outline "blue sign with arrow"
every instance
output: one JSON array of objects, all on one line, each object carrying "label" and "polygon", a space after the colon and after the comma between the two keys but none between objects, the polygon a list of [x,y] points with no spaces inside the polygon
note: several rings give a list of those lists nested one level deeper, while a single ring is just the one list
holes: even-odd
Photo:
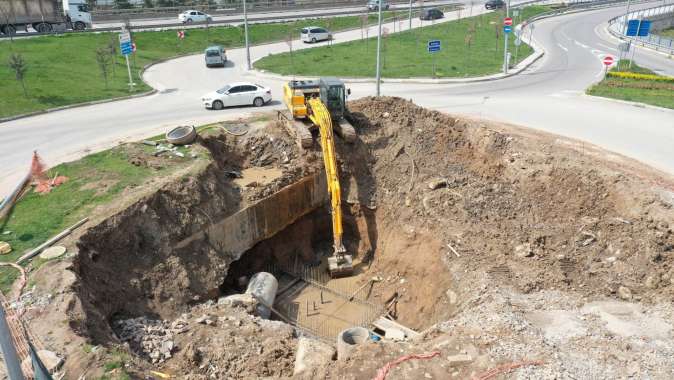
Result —
[{"label": "blue sign with arrow", "polygon": [[629,20],[627,25],[626,36],[636,36],[643,37],[648,36],[650,31],[651,21],[647,20],[638,20]]},{"label": "blue sign with arrow", "polygon": [[435,53],[440,51],[441,49],[441,41],[439,40],[430,40],[432,41],[428,41],[428,44],[427,49],[429,53]]},{"label": "blue sign with arrow", "polygon": [[511,33],[512,31],[512,26],[508,25],[505,25],[504,28],[504,32],[507,33]]}]

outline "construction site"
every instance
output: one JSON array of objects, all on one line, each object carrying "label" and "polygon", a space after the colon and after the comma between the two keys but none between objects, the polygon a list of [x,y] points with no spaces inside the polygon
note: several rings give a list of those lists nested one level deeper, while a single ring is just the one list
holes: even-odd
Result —
[{"label": "construction site", "polygon": [[[210,158],[186,174],[152,184],[99,213],[61,243],[72,253],[28,273],[31,297],[6,294],[5,310],[22,315],[19,330],[56,357],[50,369],[55,379],[242,379],[265,378],[335,379],[674,379],[674,341],[672,334],[674,283],[674,182],[668,176],[632,160],[574,140],[513,126],[430,111],[401,98],[383,97],[350,101],[338,116],[328,96],[322,115],[318,98],[287,99],[291,113],[304,106],[310,128],[303,130],[288,112],[268,113],[265,121],[241,122],[237,131],[224,127],[198,133],[192,145]],[[151,165],[162,156],[133,154],[134,165]]]}]

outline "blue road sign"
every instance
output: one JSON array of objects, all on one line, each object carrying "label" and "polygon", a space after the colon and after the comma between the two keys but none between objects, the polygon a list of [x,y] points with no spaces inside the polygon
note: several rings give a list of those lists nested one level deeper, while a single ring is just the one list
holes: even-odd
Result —
[{"label": "blue road sign", "polygon": [[511,33],[512,29],[512,26],[506,25],[504,27],[504,32],[507,33]]},{"label": "blue road sign", "polygon": [[428,41],[428,45],[427,48],[429,53],[433,53],[438,52],[441,50],[441,41],[439,40],[430,40],[432,41]]},{"label": "blue road sign", "polygon": [[120,48],[122,56],[123,55],[128,55],[132,53],[132,49],[133,50],[131,41],[128,41],[120,43]]},{"label": "blue road sign", "polygon": [[626,36],[637,36],[644,37],[649,35],[650,25],[651,27],[651,21],[647,20],[640,20],[637,19],[633,20],[629,20],[626,32]]}]

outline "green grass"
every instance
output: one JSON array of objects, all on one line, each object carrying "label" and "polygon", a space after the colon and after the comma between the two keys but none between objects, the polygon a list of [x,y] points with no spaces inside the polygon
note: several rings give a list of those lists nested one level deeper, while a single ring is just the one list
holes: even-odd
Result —
[{"label": "green grass", "polygon": [[[435,63],[437,77],[464,77],[491,74],[501,71],[504,45],[502,29],[503,12],[492,12],[487,14],[434,25],[429,22],[427,27],[391,35],[384,39],[382,51],[382,76],[391,78],[428,77],[433,76],[433,67]],[[372,37],[327,47],[323,47],[298,51],[292,54],[286,53],[268,56],[254,63],[256,68],[287,75],[357,77],[371,77],[375,75],[376,65],[376,37]],[[532,16],[549,10],[548,6],[528,6],[521,12],[518,22]],[[427,52],[427,41],[436,39],[442,40],[442,51],[433,55]],[[532,49],[522,43],[517,54],[517,63],[532,53]],[[514,38],[511,34],[509,41],[509,49],[513,54],[512,64],[516,64]],[[472,35],[470,48],[466,41],[468,34]]]},{"label": "green grass", "polygon": [[[106,90],[100,69],[96,62],[96,49],[111,44],[118,47],[118,33],[86,33],[32,38],[0,41],[0,118],[61,106],[129,95],[128,76],[124,58],[118,52],[115,56],[114,73]],[[139,78],[139,69],[148,63],[182,54],[202,52],[209,45],[218,44],[227,48],[238,47],[244,44],[243,27],[212,27],[208,29],[190,29],[185,31],[186,38],[179,42],[175,30],[135,32],[133,38],[139,51],[130,58],[132,66],[132,76],[137,84],[134,93],[150,90]],[[300,28],[311,25],[324,26],[333,31],[361,27],[361,16],[346,16],[327,19],[312,19],[286,23],[254,24],[249,26],[249,38],[252,44],[283,40],[289,35],[298,39]],[[11,53],[20,53],[27,63],[28,69],[25,80],[28,96],[24,96],[22,88],[7,64]],[[368,17],[368,23],[374,23],[377,15],[371,12]],[[387,17],[393,17],[393,12],[386,12]]]},{"label": "green grass", "polygon": [[664,30],[655,32],[654,34],[661,35],[659,36],[666,37],[672,39],[674,39],[674,28],[669,28]]},{"label": "green grass", "polygon": [[[667,108],[674,109],[674,83],[647,80],[624,78],[607,77],[600,82],[592,86],[587,90],[587,94],[596,96],[636,102]],[[620,71],[629,71],[646,74],[655,74],[650,70],[634,65],[628,70],[629,61],[623,60],[619,62],[621,68]],[[611,70],[618,70],[617,67]]]}]

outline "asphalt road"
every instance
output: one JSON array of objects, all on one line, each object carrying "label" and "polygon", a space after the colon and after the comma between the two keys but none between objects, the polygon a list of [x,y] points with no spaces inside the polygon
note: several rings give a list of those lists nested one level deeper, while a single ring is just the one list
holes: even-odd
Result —
[{"label": "asphalt road", "polygon": [[[337,12],[344,15],[352,14],[355,15],[368,13],[364,2],[363,5],[338,8],[310,9],[292,9],[280,11],[253,11],[248,14],[249,23],[258,20],[273,17],[279,21],[292,19],[296,19],[298,14],[310,14],[314,17],[326,17]],[[171,17],[158,18],[138,19],[131,20],[132,26],[148,26],[179,22],[177,14]],[[212,15],[213,20],[217,22],[228,22],[239,23],[242,17],[242,13],[234,13],[226,15]],[[102,28],[119,27],[124,24],[120,21],[103,21],[101,22],[94,22],[94,29]],[[424,2],[423,7],[444,5],[454,3],[461,3],[461,1],[436,0],[432,1]],[[401,10],[408,9],[410,6],[403,4],[391,4],[389,10]],[[419,7],[419,2],[412,5],[415,9]]]},{"label": "asphalt road", "polygon": [[[545,56],[522,74],[502,80],[469,84],[439,84],[383,83],[382,94],[412,99],[420,105],[447,112],[479,116],[521,125],[580,139],[639,160],[670,173],[674,173],[674,156],[671,152],[674,145],[674,111],[646,108],[583,95],[583,90],[593,82],[600,80],[602,71],[601,60],[605,54],[613,54],[616,42],[602,33],[604,22],[622,11],[618,7],[546,19],[537,23],[533,36],[546,50]],[[244,69],[245,50],[241,49],[227,51],[231,64],[223,69],[206,69],[201,55],[180,58],[151,67],[145,74],[145,79],[160,92],[152,96],[61,111],[0,124],[0,151],[7,152],[0,157],[0,165],[6,172],[0,183],[0,193],[5,193],[28,168],[31,152],[37,149],[49,165],[71,160],[90,152],[113,146],[122,141],[134,140],[163,132],[170,127],[182,124],[200,124],[245,116],[257,111],[283,107],[278,100],[263,108],[242,108],[213,111],[202,109],[200,96],[230,81],[249,80],[270,87],[276,99],[280,98],[282,81],[256,77]],[[671,73],[674,63],[655,53],[639,51],[635,59],[639,63],[646,62],[664,73]],[[273,53],[288,50],[285,42],[252,47],[251,54],[254,59]],[[373,83],[351,83],[352,98],[373,95],[375,88]],[[360,30],[335,34],[336,42],[360,38]],[[293,49],[309,47],[296,41]],[[475,8],[475,15],[484,8]]]}]

